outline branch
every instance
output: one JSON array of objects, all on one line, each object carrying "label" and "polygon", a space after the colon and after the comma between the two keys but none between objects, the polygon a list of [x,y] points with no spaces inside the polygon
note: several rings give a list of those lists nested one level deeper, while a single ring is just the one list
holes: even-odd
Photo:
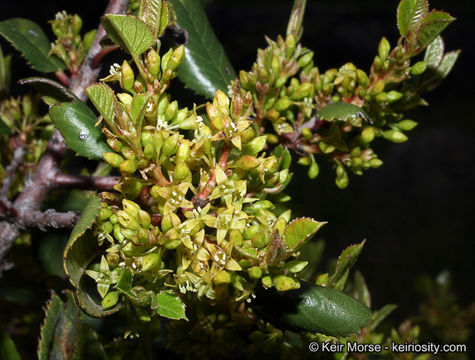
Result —
[{"label": "branch", "polygon": [[120,177],[108,176],[81,176],[79,175],[65,174],[62,173],[57,175],[55,179],[55,183],[57,187],[61,187],[91,190],[110,191],[114,190],[114,186],[120,181]]},{"label": "branch", "polygon": [[11,184],[15,175],[17,169],[23,162],[23,157],[25,152],[23,145],[21,145],[15,149],[12,162],[7,166],[6,170],[7,176],[3,182],[1,194],[2,198],[7,199]]},{"label": "branch", "polygon": [[[74,183],[82,188],[90,188],[94,185],[106,188],[111,184],[111,178],[93,179],[89,177],[73,177],[60,173],[59,164],[64,157],[67,148],[63,138],[59,131],[55,130],[31,180],[27,180],[24,191],[19,195],[13,204],[2,201],[2,206],[5,213],[1,215],[6,219],[0,222],[0,263],[20,233],[21,229],[37,227],[43,230],[50,228],[72,227],[78,221],[78,214],[74,212],[59,213],[53,210],[40,211],[41,205],[49,192],[59,186],[63,186],[66,182]],[[70,79],[69,86],[73,93],[84,102],[88,99],[84,89],[95,81],[99,75],[100,67],[93,63],[94,58],[102,51],[100,43],[105,34],[103,27],[99,25],[95,39],[76,77]],[[129,0],[110,0],[104,13],[125,13]],[[10,164],[9,168],[16,168],[15,162]]]}]

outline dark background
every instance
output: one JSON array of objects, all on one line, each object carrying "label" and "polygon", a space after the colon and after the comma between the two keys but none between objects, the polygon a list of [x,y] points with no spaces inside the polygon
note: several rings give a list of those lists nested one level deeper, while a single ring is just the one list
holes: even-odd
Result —
[{"label": "dark background", "polygon": [[[474,88],[475,84],[473,43],[475,16],[475,3],[467,0],[446,1],[431,0],[431,8],[448,10],[458,20],[444,32],[447,50],[463,49],[454,70],[439,88],[425,97],[431,104],[407,115],[420,123],[405,144],[390,144],[380,141],[376,149],[385,165],[379,169],[369,171],[362,177],[351,176],[349,188],[342,192],[333,184],[334,172],[328,165],[322,163],[319,177],[312,182],[307,179],[305,169],[294,166],[296,177],[287,192],[293,195],[296,213],[329,222],[318,235],[327,242],[325,258],[336,257],[343,248],[367,238],[366,247],[358,263],[358,268],[363,272],[373,296],[373,302],[375,309],[387,303],[397,303],[400,309],[393,315],[399,320],[415,313],[419,299],[413,285],[414,275],[425,274],[435,276],[443,270],[451,271],[455,290],[461,303],[466,304],[474,300],[474,229],[475,177]],[[352,61],[360,68],[367,70],[376,54],[379,40],[384,34],[393,45],[398,37],[395,14],[398,0],[379,1],[309,0],[304,25],[303,44],[315,51],[315,61],[321,71]],[[236,70],[250,68],[256,56],[256,48],[265,46],[264,34],[273,37],[284,32],[292,1],[218,1],[207,6],[207,12],[218,37],[222,42]],[[23,17],[34,20],[51,33],[46,23],[59,10],[63,9],[83,16],[85,30],[94,29],[107,1],[35,1],[15,0],[1,3],[0,18]],[[13,64],[14,79],[32,75],[16,52]],[[12,52],[12,48],[1,42],[5,52]],[[15,85],[14,92],[23,91]]]}]

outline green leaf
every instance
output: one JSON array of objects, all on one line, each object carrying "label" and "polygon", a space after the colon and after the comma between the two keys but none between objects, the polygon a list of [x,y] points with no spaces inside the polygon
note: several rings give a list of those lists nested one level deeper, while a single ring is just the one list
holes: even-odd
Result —
[{"label": "green leaf", "polygon": [[301,288],[294,290],[279,292],[273,288],[267,290],[260,286],[256,287],[256,298],[252,300],[251,306],[257,315],[281,329],[319,333],[331,336],[346,336],[352,333],[358,333],[362,327],[366,326],[371,321],[371,311],[364,304],[345,294],[332,289],[316,285],[306,281],[300,281]]},{"label": "green leaf", "polygon": [[423,18],[427,15],[428,11],[428,4],[427,0],[401,0],[398,7],[397,14],[397,21],[400,34],[406,38],[417,30]]},{"label": "green leaf", "polygon": [[374,331],[383,320],[391,313],[397,308],[397,305],[392,304],[388,304],[379,310],[378,310],[373,313],[373,318],[374,318],[371,324],[371,331]]},{"label": "green leaf", "polygon": [[95,194],[84,209],[78,222],[73,229],[69,240],[66,246],[63,258],[63,263],[65,271],[71,283],[76,289],[76,299],[80,307],[89,315],[95,317],[104,317],[114,313],[120,310],[122,306],[120,303],[108,310],[104,310],[100,302],[94,299],[95,284],[91,285],[88,281],[90,280],[85,271],[95,258],[100,255],[100,250],[98,247],[96,238],[93,235],[91,230],[96,221],[97,215],[101,206],[101,201]]},{"label": "green leaf", "polygon": [[110,38],[124,50],[134,56],[138,56],[144,52],[154,44],[155,39],[153,34],[149,27],[144,22],[133,16],[109,14],[102,17],[102,24]]},{"label": "green leaf", "polygon": [[121,276],[118,282],[115,287],[118,290],[133,297],[133,294],[130,293],[130,289],[132,288],[133,281],[133,277],[132,273],[129,269],[125,268],[121,275]]},{"label": "green leaf", "polygon": [[46,96],[55,100],[55,103],[62,102],[69,102],[79,100],[68,88],[61,84],[53,80],[47,78],[35,77],[31,77],[17,81],[22,85],[33,85],[38,91],[41,95]]},{"label": "green leaf", "polygon": [[317,113],[320,118],[327,121],[339,120],[344,121],[355,121],[359,118],[364,119],[372,124],[372,121],[367,113],[360,107],[349,103],[341,102],[336,103],[331,103],[327,105],[320,109]]},{"label": "green leaf", "polygon": [[365,243],[365,240],[359,244],[352,245],[346,248],[340,255],[338,259],[335,271],[329,279],[326,285],[338,291],[342,291],[346,284],[349,273],[351,269],[355,264],[362,250]]},{"label": "green leaf", "polygon": [[78,360],[82,359],[97,360],[104,360],[106,356],[101,344],[99,343],[97,335],[85,322],[75,304],[71,292],[67,291],[65,303],[58,295],[53,294],[51,299],[46,308],[45,315],[45,319],[41,331],[40,340],[38,346],[38,360],[63,359]]},{"label": "green leaf", "polygon": [[103,117],[107,123],[113,123],[115,119],[116,112],[117,106],[116,98],[113,90],[107,85],[103,83],[96,83],[86,89],[86,92],[89,98],[99,112]]},{"label": "green leaf", "polygon": [[360,271],[356,271],[354,277],[354,296],[357,300],[361,301],[364,304],[369,307],[371,307],[371,296],[363,276]]},{"label": "green leaf", "polygon": [[445,54],[442,60],[437,68],[431,70],[430,77],[427,81],[427,85],[424,87],[424,91],[430,91],[434,89],[448,76],[456,62],[459,56],[461,51],[457,50],[458,51],[452,51]]},{"label": "green leaf", "polygon": [[443,58],[445,46],[443,41],[441,37],[439,36],[438,35],[426,49],[424,57],[424,60],[429,68],[437,68],[442,60]]},{"label": "green leaf", "polygon": [[49,56],[50,48],[50,43],[43,31],[37,24],[29,20],[20,18],[13,18],[0,22],[0,34],[4,36],[8,41],[12,43],[15,48],[23,54],[33,69],[46,73],[53,72],[66,68],[65,64],[53,55]]},{"label": "green leaf", "polygon": [[447,26],[455,20],[455,19],[447,13],[442,11],[432,11],[424,18],[420,26],[417,36],[417,40],[420,45],[424,47],[432,43]]},{"label": "green leaf", "polygon": [[170,319],[177,320],[183,319],[188,320],[185,314],[185,310],[186,306],[179,297],[171,293],[165,292],[161,292],[157,294],[154,300],[154,304],[151,305],[156,308],[157,313],[162,316]]},{"label": "green leaf", "polygon": [[160,0],[144,0],[140,2],[139,17],[143,22],[147,24],[152,31],[154,38],[157,38],[161,36],[167,25],[169,25],[170,20],[174,18],[173,10],[167,3]]},{"label": "green leaf", "polygon": [[80,101],[72,101],[74,102],[60,103],[50,107],[49,114],[55,126],[62,134],[68,147],[73,150],[79,155],[86,157],[90,159],[101,160],[103,153],[111,151],[106,142],[99,127],[95,127],[96,117],[90,108]]},{"label": "green leaf", "polygon": [[10,135],[12,133],[12,129],[6,124],[5,123],[1,118],[0,120],[0,135]]},{"label": "green leaf", "polygon": [[284,234],[284,241],[290,251],[296,251],[318,231],[327,222],[319,222],[314,220],[310,218],[298,218],[289,223],[285,229]]},{"label": "green leaf", "polygon": [[0,359],[5,360],[21,360],[21,358],[12,339],[2,330],[0,330]]},{"label": "green leaf", "polygon": [[205,13],[199,1],[193,0],[171,0],[177,17],[178,26],[188,32],[189,39],[186,45],[185,58],[181,64],[178,71],[178,75],[181,81],[188,87],[198,94],[210,98],[214,97],[217,90],[221,90],[227,93],[227,87],[235,77],[235,72],[222,47],[215,35],[208,21]]},{"label": "green leaf", "polygon": [[2,97],[6,96],[9,92],[10,88],[11,66],[11,57],[10,55],[6,56],[4,56],[1,47],[0,48],[0,97]]}]

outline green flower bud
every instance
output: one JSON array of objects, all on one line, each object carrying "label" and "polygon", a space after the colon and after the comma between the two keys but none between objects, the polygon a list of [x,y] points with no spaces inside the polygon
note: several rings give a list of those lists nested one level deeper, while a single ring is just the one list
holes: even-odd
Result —
[{"label": "green flower bud", "polygon": [[276,103],[275,102],[274,109],[280,112],[284,112],[285,111],[292,105],[292,101],[289,98],[285,97],[284,98],[280,98]]},{"label": "green flower bud", "polygon": [[404,142],[408,140],[407,136],[403,133],[397,130],[388,130],[383,132],[383,137],[388,140],[395,143],[400,143]]},{"label": "green flower bud", "polygon": [[102,299],[101,304],[104,309],[109,309],[115,306],[118,302],[120,293],[117,291],[114,291],[110,292]]},{"label": "green flower bud", "polygon": [[396,102],[402,98],[403,94],[397,91],[393,90],[387,93],[387,101],[390,103]]},{"label": "green flower bud", "polygon": [[111,233],[113,230],[113,224],[111,222],[107,221],[99,225],[99,229],[103,232],[107,234]]},{"label": "green flower bud", "polygon": [[231,285],[237,290],[239,291],[243,291],[244,289],[244,285],[248,283],[247,282],[244,278],[240,276],[235,272],[234,272],[230,275],[232,275],[231,281]]},{"label": "green flower bud", "polygon": [[178,216],[174,213],[168,213],[162,218],[161,227],[163,233],[165,233],[176,226],[178,226],[181,222]]},{"label": "green flower bud", "polygon": [[227,272],[226,270],[222,270],[214,277],[213,282],[217,285],[227,284],[231,283],[232,278],[231,273]]},{"label": "green flower bud", "polygon": [[160,57],[157,52],[153,49],[152,49],[147,53],[146,60],[147,68],[150,73],[155,77],[157,76],[160,70]]},{"label": "green flower bud", "polygon": [[149,231],[147,229],[143,228],[142,228],[138,230],[137,237],[137,245],[141,245],[149,243],[150,241]]},{"label": "green flower bud", "polygon": [[185,55],[185,50],[184,45],[181,45],[175,49],[171,55],[167,64],[167,69],[169,69],[173,71],[176,70],[182,61]]},{"label": "green flower bud", "polygon": [[370,160],[370,166],[373,168],[377,168],[383,165],[383,161],[377,158]]},{"label": "green flower bud", "polygon": [[23,114],[25,117],[29,117],[31,115],[32,109],[32,101],[30,96],[26,95],[22,97],[22,108]]},{"label": "green flower bud", "polygon": [[243,152],[249,154],[257,154],[261,151],[262,151],[266,143],[266,136],[258,136],[260,137],[256,137],[246,144],[244,144],[243,148]]},{"label": "green flower bud", "polygon": [[260,200],[250,205],[245,208],[245,211],[249,213],[254,213],[261,209],[264,210],[272,209],[274,206],[274,205],[271,201],[267,200]]},{"label": "green flower bud", "polygon": [[179,182],[187,178],[191,173],[189,168],[184,162],[180,162],[174,167],[173,178],[174,180]]},{"label": "green flower bud", "polygon": [[274,285],[271,277],[269,276],[264,276],[261,280],[262,284],[265,288],[269,288],[273,286]]},{"label": "green flower bud", "polygon": [[365,87],[369,86],[369,79],[366,73],[362,70],[358,69],[356,72],[356,78],[359,84],[360,84]]},{"label": "green flower bud", "polygon": [[181,162],[185,162],[188,160],[190,153],[190,144],[189,140],[185,139],[180,144],[176,153],[175,161],[178,163]]},{"label": "green flower bud", "polygon": [[288,79],[289,78],[285,75],[281,75],[283,76],[278,77],[274,85],[275,88],[279,88],[283,86],[284,86]]},{"label": "green flower bud", "polygon": [[278,57],[274,55],[272,58],[271,68],[273,73],[275,77],[278,77],[280,73],[281,69],[281,63]]},{"label": "green flower bud", "polygon": [[279,139],[277,135],[273,134],[267,134],[264,136],[267,136],[267,143],[272,144],[277,144],[279,141]]},{"label": "green flower bud", "polygon": [[410,131],[414,129],[418,124],[418,123],[414,121],[409,119],[405,119],[396,124],[398,128],[404,131]]},{"label": "green flower bud", "polygon": [[271,121],[276,121],[280,116],[279,112],[274,109],[271,109],[266,112],[265,117]]},{"label": "green flower bud", "polygon": [[385,61],[387,58],[389,54],[391,47],[389,41],[384,37],[383,37],[380,42],[378,48],[379,58],[383,61]]},{"label": "green flower bud", "polygon": [[154,270],[158,268],[159,268],[161,260],[160,255],[156,253],[152,253],[143,257],[142,262],[142,266],[141,270],[145,272]]},{"label": "green flower bud", "polygon": [[132,201],[127,199],[123,199],[122,202],[123,210],[133,217],[137,217],[138,215],[138,211],[141,209],[139,205]]},{"label": "green flower bud", "polygon": [[319,285],[326,285],[327,281],[328,281],[329,275],[328,273],[325,273],[318,275],[316,280],[316,284]]},{"label": "green flower bud", "polygon": [[311,83],[303,83],[299,85],[297,89],[290,94],[290,99],[295,100],[301,100],[304,98],[309,96],[312,90],[313,86]]},{"label": "green flower bud", "polygon": [[245,240],[249,240],[252,239],[255,234],[260,231],[260,229],[258,225],[253,225],[253,226],[246,228],[243,233],[243,237]]},{"label": "green flower bud", "polygon": [[124,158],[117,154],[112,152],[108,152],[102,154],[103,159],[110,165],[114,167],[119,167],[121,163],[125,162],[124,161]]},{"label": "green flower bud", "polygon": [[168,95],[165,93],[163,93],[160,97],[158,101],[157,108],[157,114],[159,115],[164,115],[168,107],[169,103]]},{"label": "green flower bud", "polygon": [[83,42],[85,50],[88,50],[92,44],[96,35],[97,31],[98,30],[94,29],[86,33],[83,38]]},{"label": "green flower bud", "polygon": [[132,104],[133,100],[133,98],[130,94],[126,93],[118,93],[117,96],[122,103],[128,108],[130,108]]},{"label": "green flower bud", "polygon": [[156,153],[155,143],[149,143],[145,146],[144,151],[144,157],[148,160],[150,160],[155,157]]},{"label": "green flower bud", "polygon": [[299,164],[303,166],[309,166],[311,163],[311,158],[307,156],[305,157],[303,157],[299,158],[298,163]]},{"label": "green flower bud", "polygon": [[120,257],[118,253],[107,253],[106,255],[106,259],[109,266],[109,268],[116,268],[120,260]]},{"label": "green flower bud", "polygon": [[349,180],[347,173],[343,166],[344,165],[338,164],[336,171],[337,176],[336,177],[335,182],[337,186],[341,189],[345,189],[348,186]]},{"label": "green flower bud", "polygon": [[301,69],[302,68],[308,65],[313,59],[314,52],[312,51],[309,52],[302,56],[298,59],[298,65]]},{"label": "green flower bud", "polygon": [[249,170],[257,167],[260,165],[261,161],[254,156],[252,155],[244,155],[235,163],[235,167],[240,170],[249,171]]},{"label": "green flower bud", "polygon": [[296,49],[296,41],[295,37],[291,34],[288,34],[285,40],[285,47],[286,57],[289,58],[293,55]]},{"label": "green flower bud", "polygon": [[382,92],[383,92],[384,88],[385,88],[385,84],[384,80],[380,79],[374,84],[370,91],[370,94],[374,96]]},{"label": "green flower bud", "polygon": [[300,283],[294,279],[290,277],[283,275],[278,275],[273,277],[273,279],[272,279],[276,289],[279,291],[287,291],[300,288]]},{"label": "green flower bud", "polygon": [[121,226],[127,229],[138,231],[141,227],[139,223],[136,218],[135,218],[129,214],[122,210],[118,210],[116,214],[117,214],[118,219]]},{"label": "green flower bud", "polygon": [[314,179],[318,176],[319,172],[319,167],[317,162],[313,161],[310,166],[308,170],[307,174],[310,179]]},{"label": "green flower bud", "polygon": [[146,211],[140,209],[139,211],[138,209],[138,219],[141,226],[148,229],[151,224],[151,219],[150,214]]},{"label": "green flower bud", "polygon": [[165,120],[168,122],[172,120],[176,115],[178,110],[178,103],[175,99],[175,101],[171,102],[168,106],[165,113]]},{"label": "green flower bud", "polygon": [[415,76],[423,74],[427,68],[427,63],[424,61],[419,61],[411,67],[410,73]]},{"label": "green flower bud", "polygon": [[177,152],[178,148],[179,135],[180,134],[176,133],[171,136],[168,137],[165,141],[162,147],[162,154],[166,156],[171,156],[175,154]]},{"label": "green flower bud", "polygon": [[259,249],[264,247],[268,244],[269,240],[268,238],[263,231],[259,231],[255,233],[252,238],[252,243],[253,247],[259,248]]},{"label": "green flower bud", "polygon": [[110,222],[115,225],[116,224],[118,223],[117,215],[116,214],[112,214],[109,219]]},{"label": "green flower bud", "polygon": [[133,159],[123,161],[119,166],[119,169],[122,174],[126,174],[130,175],[134,174],[137,169],[137,164],[135,160]]},{"label": "green flower bud", "polygon": [[179,239],[167,239],[164,244],[164,247],[169,250],[173,250],[177,248],[181,245],[181,240]]},{"label": "green flower bud", "polygon": [[375,97],[376,102],[379,103],[384,103],[388,100],[387,98],[387,94],[384,92],[380,92],[382,93],[377,94]]},{"label": "green flower bud", "polygon": [[113,230],[113,234],[115,239],[119,242],[123,242],[125,240],[125,236],[122,234],[121,230],[121,226],[119,224],[115,224]]},{"label": "green flower bud", "polygon": [[134,74],[133,70],[130,66],[127,61],[124,60],[120,71],[120,86],[125,90],[130,91],[133,89],[134,85]]},{"label": "green flower bud", "polygon": [[120,140],[112,138],[107,139],[108,146],[110,147],[115,151],[117,152],[121,150],[123,146],[122,142]]},{"label": "green flower bud", "polygon": [[262,277],[262,269],[257,266],[253,266],[247,270],[250,278],[253,279],[258,279]]},{"label": "green flower bud", "polygon": [[365,143],[367,144],[373,141],[375,137],[376,133],[375,128],[373,127],[367,127],[365,128],[364,128],[361,134],[361,140]]},{"label": "green flower bud", "polygon": [[310,129],[306,127],[304,127],[301,129],[301,133],[303,137],[307,140],[309,140],[311,139],[313,135]]},{"label": "green flower bud", "polygon": [[102,221],[108,220],[113,214],[113,211],[109,208],[104,207],[99,210],[99,219]]}]

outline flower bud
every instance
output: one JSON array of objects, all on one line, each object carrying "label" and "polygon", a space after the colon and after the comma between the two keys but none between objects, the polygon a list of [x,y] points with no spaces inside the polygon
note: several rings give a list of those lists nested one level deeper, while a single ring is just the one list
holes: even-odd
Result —
[{"label": "flower bud", "polygon": [[125,199],[122,200],[123,210],[126,212],[130,215],[136,218],[137,218],[138,214],[138,211],[141,210],[140,206],[131,200]]},{"label": "flower bud", "polygon": [[273,286],[274,285],[271,277],[269,276],[264,276],[261,280],[262,284],[265,288],[269,288]]},{"label": "flower bud", "polygon": [[271,66],[272,72],[275,78],[276,78],[280,75],[281,67],[281,63],[278,57],[274,55],[273,54],[272,59]]},{"label": "flower bud", "polygon": [[424,73],[427,67],[427,63],[424,61],[419,61],[411,67],[410,73],[415,76],[420,75]]},{"label": "flower bud", "polygon": [[375,97],[376,102],[379,103],[383,103],[387,102],[388,98],[387,100],[387,94],[384,92],[380,92],[382,93],[378,93]]},{"label": "flower bud", "polygon": [[309,166],[311,163],[311,158],[307,156],[299,158],[298,163],[299,164],[303,166]]},{"label": "flower bud", "polygon": [[370,94],[375,96],[376,95],[380,93],[384,90],[385,84],[384,80],[382,79],[380,79],[374,84],[370,91]]},{"label": "flower bud", "polygon": [[86,33],[83,38],[83,42],[85,50],[88,50],[92,44],[96,35],[97,31],[98,30],[94,29]]},{"label": "flower bud", "polygon": [[163,93],[160,97],[157,104],[157,114],[159,115],[164,115],[168,107],[169,103],[168,95],[165,93]]},{"label": "flower bud", "polygon": [[220,285],[227,284],[231,283],[232,278],[231,273],[225,270],[222,270],[214,277],[213,281],[216,285]]},{"label": "flower bud", "polygon": [[262,269],[257,266],[253,266],[247,270],[250,278],[253,279],[258,279],[262,277]]},{"label": "flower bud", "polygon": [[243,148],[245,153],[250,154],[257,154],[261,151],[262,151],[266,143],[266,136],[258,136],[260,137],[256,137],[249,142],[250,143],[245,144]]},{"label": "flower bud", "polygon": [[367,127],[365,128],[364,128],[361,134],[361,140],[365,143],[367,144],[373,141],[374,137],[375,139],[376,132],[374,127]]},{"label": "flower bud", "polygon": [[169,69],[173,71],[176,70],[182,61],[185,55],[185,50],[184,45],[181,45],[175,49],[171,55],[167,64],[167,69]]},{"label": "flower bud", "polygon": [[319,167],[317,162],[313,161],[310,166],[307,173],[309,178],[311,179],[315,179],[318,176],[319,172]]},{"label": "flower bud", "polygon": [[153,49],[152,49],[147,53],[146,60],[147,68],[150,73],[151,74],[155,77],[157,76],[160,70],[160,58],[157,52]]},{"label": "flower bud", "polygon": [[175,101],[171,102],[166,109],[165,114],[165,120],[168,122],[172,120],[176,115],[178,110],[178,103],[175,99]]},{"label": "flower bud", "polygon": [[109,309],[113,307],[117,304],[119,299],[119,295],[120,295],[118,291],[114,291],[110,292],[102,299],[101,304],[104,309]]},{"label": "flower bud", "polygon": [[272,279],[276,289],[279,291],[286,291],[300,288],[300,283],[294,279],[290,277],[283,275],[278,275],[273,277],[273,279]]},{"label": "flower bud", "polygon": [[402,98],[403,94],[397,91],[393,90],[387,93],[387,101],[390,103],[396,102]]},{"label": "flower bud", "polygon": [[243,234],[242,234],[244,239],[246,240],[250,240],[256,233],[260,231],[260,229],[258,225],[252,225],[244,230]]},{"label": "flower bud", "polygon": [[289,98],[285,97],[284,98],[280,98],[274,105],[274,109],[280,112],[284,112],[285,111],[292,105],[292,101]]},{"label": "flower bud", "polygon": [[244,155],[235,163],[235,167],[241,170],[248,171],[251,169],[258,167],[260,165],[261,161],[254,156],[252,155]]},{"label": "flower bud", "polygon": [[140,209],[139,211],[138,209],[138,218],[140,225],[144,228],[149,228],[151,224],[151,219],[150,214],[146,211]]},{"label": "flower bud", "polygon": [[339,163],[336,170],[337,175],[335,181],[336,185],[341,189],[345,189],[348,185],[349,181],[348,175],[347,175],[346,171],[343,166]]},{"label": "flower bud", "polygon": [[367,75],[363,70],[359,69],[356,72],[356,78],[359,84],[360,84],[365,87],[369,86],[369,79]]},{"label": "flower bud", "polygon": [[267,237],[263,231],[257,231],[253,236],[251,240],[252,242],[252,246],[260,249],[261,248],[265,247],[268,243],[269,242],[269,238]]},{"label": "flower bud", "polygon": [[310,129],[306,127],[304,127],[301,129],[301,133],[303,137],[307,140],[311,139],[313,134],[312,133]]},{"label": "flower bud", "polygon": [[228,231],[228,238],[229,242],[233,244],[233,246],[241,246],[243,242],[243,238],[240,230],[230,229],[232,230]]},{"label": "flower bud", "polygon": [[379,57],[382,61],[385,61],[387,59],[391,47],[389,41],[384,37],[383,37],[380,42],[378,47],[378,51]]},{"label": "flower bud", "polygon": [[117,96],[121,102],[125,105],[126,105],[126,107],[130,109],[131,106],[133,101],[133,98],[130,94],[126,93],[118,93]]},{"label": "flower bud", "polygon": [[328,273],[325,273],[318,275],[316,281],[314,282],[318,285],[325,285],[327,283],[329,276],[329,274]]},{"label": "flower bud", "polygon": [[295,91],[290,94],[290,99],[295,100],[300,100],[304,98],[309,96],[312,90],[313,86],[311,83],[301,83]]},{"label": "flower bud", "polygon": [[168,63],[172,54],[173,50],[173,49],[170,48],[162,57],[161,62],[161,67],[163,72],[165,72],[168,68]]},{"label": "flower bud", "polygon": [[155,157],[156,153],[155,143],[149,143],[145,146],[144,151],[144,157],[148,160],[150,160]]},{"label": "flower bud", "polygon": [[130,230],[137,231],[142,227],[140,225],[136,218],[133,217],[129,214],[122,210],[117,210],[117,215],[120,225],[125,228]]},{"label": "flower bud", "polygon": [[404,142],[408,140],[407,136],[401,132],[397,130],[388,130],[383,132],[383,137],[388,140],[395,143],[400,143]]},{"label": "flower bud", "polygon": [[161,227],[163,233],[167,232],[174,227],[179,225],[181,222],[178,216],[174,213],[168,213],[162,218]]},{"label": "flower bud", "polygon": [[298,65],[301,69],[302,68],[308,65],[313,59],[314,52],[312,51],[309,52],[302,56],[298,59]]},{"label": "flower bud", "polygon": [[121,231],[121,227],[119,224],[115,224],[113,229],[113,233],[114,237],[117,241],[121,243],[122,242],[125,240],[125,236],[123,235]]},{"label": "flower bud", "polygon": [[137,169],[137,164],[135,160],[134,159],[130,159],[122,162],[119,167],[120,172],[123,174],[131,175],[134,174]]},{"label": "flower bud", "polygon": [[229,99],[225,93],[220,90],[218,90],[213,100],[213,104],[216,108],[221,114],[228,115],[229,113]]},{"label": "flower bud", "polygon": [[178,148],[179,135],[180,134],[176,133],[167,138],[164,143],[161,150],[162,150],[162,154],[166,156],[171,156],[175,154],[177,152]]},{"label": "flower bud", "polygon": [[102,154],[103,159],[110,165],[113,167],[119,167],[121,163],[125,162],[124,161],[124,158],[117,154],[112,152],[108,152]]},{"label": "flower bud", "polygon": [[120,78],[120,86],[125,90],[130,91],[133,89],[134,85],[134,74],[133,70],[130,66],[127,61],[124,60],[124,61],[121,67]]},{"label": "flower bud", "polygon": [[109,219],[113,214],[112,210],[109,208],[104,207],[99,210],[99,218],[101,221],[105,221]]},{"label": "flower bud", "polygon": [[377,158],[370,160],[370,166],[373,168],[377,168],[383,165],[383,161]]},{"label": "flower bud", "polygon": [[174,167],[173,178],[174,180],[179,182],[185,180],[191,173],[189,168],[184,162],[180,162]]},{"label": "flower bud", "polygon": [[147,272],[147,271],[151,271],[157,269],[160,265],[161,259],[158,253],[152,253],[143,257],[142,262],[142,271]]},{"label": "flower bud", "polygon": [[287,35],[287,36],[285,40],[285,47],[286,57],[289,58],[293,55],[296,49],[296,41],[295,37],[291,34]]},{"label": "flower bud", "polygon": [[414,129],[418,124],[418,123],[414,121],[409,119],[405,119],[396,124],[398,128],[404,131],[409,131]]},{"label": "flower bud", "polygon": [[185,139],[180,144],[176,153],[175,161],[178,163],[181,162],[185,162],[188,160],[190,153],[190,144],[189,140]]}]

